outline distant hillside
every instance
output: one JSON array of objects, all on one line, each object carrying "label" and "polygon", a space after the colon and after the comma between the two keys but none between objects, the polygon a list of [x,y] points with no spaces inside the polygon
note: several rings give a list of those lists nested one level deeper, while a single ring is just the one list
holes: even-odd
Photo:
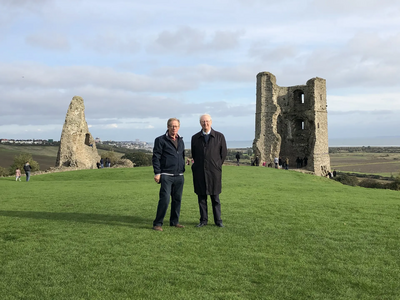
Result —
[{"label": "distant hillside", "polygon": [[58,146],[29,145],[4,145],[0,144],[0,167],[8,168],[14,161],[14,157],[22,153],[28,153],[32,155],[33,159],[39,163],[41,170],[46,170],[50,168],[55,166],[56,158],[57,158]]},{"label": "distant hillside", "polygon": [[[14,157],[22,153],[27,153],[31,154],[34,160],[38,162],[42,171],[49,169],[50,167],[54,167],[56,162],[59,146],[28,145],[6,145],[0,144],[0,166],[6,168],[10,167],[14,161]],[[107,150],[98,149],[99,154],[107,152]],[[123,154],[121,152],[121,157]]]}]

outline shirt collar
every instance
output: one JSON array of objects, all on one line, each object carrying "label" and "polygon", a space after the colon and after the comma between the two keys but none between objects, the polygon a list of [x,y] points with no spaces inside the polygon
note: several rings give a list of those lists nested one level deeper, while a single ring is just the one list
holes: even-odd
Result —
[{"label": "shirt collar", "polygon": [[[169,134],[167,129],[166,133],[166,137],[167,137],[172,140],[172,138]],[[178,133],[176,136],[177,141],[179,139],[180,137],[180,136]]]}]

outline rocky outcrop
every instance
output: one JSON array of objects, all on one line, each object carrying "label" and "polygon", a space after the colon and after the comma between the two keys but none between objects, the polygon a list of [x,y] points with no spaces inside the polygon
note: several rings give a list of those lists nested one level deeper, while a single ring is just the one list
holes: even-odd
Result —
[{"label": "rocky outcrop", "polygon": [[96,163],[100,161],[100,157],[97,151],[95,142],[89,131],[84,112],[85,108],[83,99],[78,96],[74,96],[69,106],[63,127],[56,163],[56,167],[71,167],[81,169],[92,169],[97,168]]},{"label": "rocky outcrop", "polygon": [[120,159],[111,167],[120,168],[130,168],[134,167],[134,163],[128,159]]}]

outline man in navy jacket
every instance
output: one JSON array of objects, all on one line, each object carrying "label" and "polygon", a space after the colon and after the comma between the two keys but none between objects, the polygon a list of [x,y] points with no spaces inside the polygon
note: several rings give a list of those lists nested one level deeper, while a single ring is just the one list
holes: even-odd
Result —
[{"label": "man in navy jacket", "polygon": [[172,201],[171,206],[170,225],[179,228],[185,228],[179,222],[180,211],[182,194],[184,182],[184,178],[183,174],[185,170],[185,149],[183,140],[178,133],[180,126],[180,121],[175,118],[170,118],[167,123],[168,128],[166,133],[156,138],[154,144],[152,161],[154,172],[154,178],[155,182],[161,184],[160,188],[158,205],[156,217],[153,223],[153,229],[157,231],[163,231],[162,227],[164,218],[166,214],[171,196]]}]

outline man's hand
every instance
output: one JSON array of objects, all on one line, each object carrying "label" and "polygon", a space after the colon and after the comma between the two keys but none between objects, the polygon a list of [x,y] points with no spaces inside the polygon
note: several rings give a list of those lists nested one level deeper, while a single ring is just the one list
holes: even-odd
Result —
[{"label": "man's hand", "polygon": [[160,174],[157,175],[156,176],[155,174],[154,179],[156,183],[160,183],[160,176],[161,178]]}]

